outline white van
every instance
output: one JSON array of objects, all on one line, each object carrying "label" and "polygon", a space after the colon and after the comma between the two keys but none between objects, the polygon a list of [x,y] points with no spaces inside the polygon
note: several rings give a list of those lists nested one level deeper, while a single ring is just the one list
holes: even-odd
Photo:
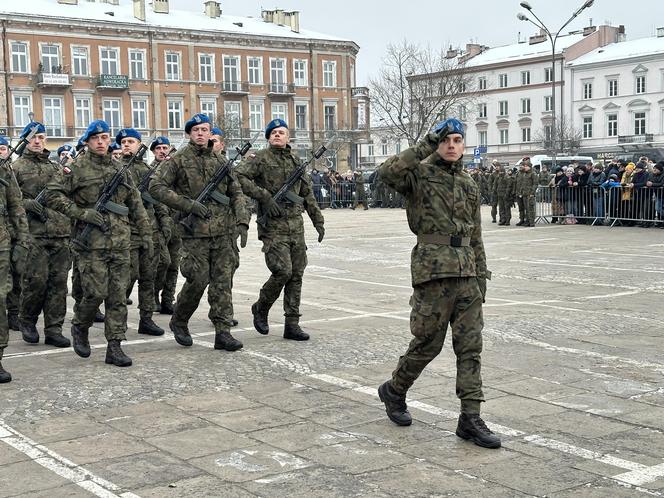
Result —
[{"label": "white van", "polygon": [[[556,165],[562,167],[568,166],[575,161],[580,165],[584,165],[590,162],[594,162],[593,158],[589,156],[562,156],[556,156]],[[553,161],[552,157],[545,155],[535,155],[530,157],[531,162],[535,171],[540,171],[543,165],[551,172]],[[521,159],[514,165],[518,168],[521,163]]]}]

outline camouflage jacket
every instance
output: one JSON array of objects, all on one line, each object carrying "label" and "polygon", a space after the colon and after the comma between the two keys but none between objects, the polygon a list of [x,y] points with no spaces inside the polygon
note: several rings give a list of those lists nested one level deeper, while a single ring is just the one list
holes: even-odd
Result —
[{"label": "camouflage jacket", "polygon": [[[63,167],[48,160],[49,151],[45,150],[40,155],[26,149],[22,156],[13,163],[12,167],[23,196],[24,204],[26,199],[35,199],[53,178],[62,179]],[[68,238],[71,233],[71,223],[70,218],[59,212],[45,208],[45,222],[38,216],[26,211],[30,232],[33,237],[42,238]]]},{"label": "camouflage jacket", "polygon": [[435,151],[437,141],[429,135],[417,144],[398,155],[391,157],[379,167],[381,180],[407,198],[407,216],[410,230],[417,235],[431,234],[444,235],[453,235],[470,238],[470,246],[455,247],[441,244],[419,243],[413,248],[411,255],[411,276],[413,286],[437,279],[459,277],[489,277],[481,232],[480,201],[479,187],[463,169],[462,159],[452,163],[445,161]]},{"label": "camouflage jacket", "polygon": [[[237,172],[244,192],[249,196],[259,201],[257,214],[258,218],[263,215],[263,203],[267,202],[283,185],[296,168],[300,165],[300,160],[292,154],[290,146],[279,148],[271,146],[249,155],[238,167]],[[291,191],[305,200],[300,204],[286,202],[283,206],[286,215],[278,218],[270,218],[265,228],[258,224],[258,233],[259,239],[294,234],[304,234],[304,228],[302,214],[305,210],[315,226],[324,225],[324,219],[320,209],[314,197],[310,177],[304,173],[299,181],[294,186]]]},{"label": "camouflage jacket", "polygon": [[23,204],[21,191],[10,166],[7,164],[0,166],[0,251],[10,251],[12,244],[18,244],[28,248],[29,231],[27,219]]},{"label": "camouflage jacket", "polygon": [[547,171],[541,171],[538,175],[538,184],[541,186],[548,186],[552,177],[552,175]]},{"label": "camouflage jacket", "polygon": [[534,195],[537,189],[538,185],[538,176],[531,169],[529,172],[521,171],[517,174],[515,185],[515,194],[519,196],[527,196]]},{"label": "camouflage jacket", "polygon": [[[172,229],[173,222],[169,214],[167,207],[161,203],[153,204],[142,200],[152,228],[153,234],[158,232],[165,226]],[[143,161],[136,161],[129,170],[134,185],[138,186],[142,179],[148,172],[151,168]],[[137,226],[131,223],[131,248],[138,248],[141,244],[141,237]],[[126,164],[131,158],[131,156],[123,156],[121,163]]]},{"label": "camouflage jacket", "polygon": [[[78,157],[72,165],[70,172],[58,177],[54,177],[47,185],[47,194],[46,198],[48,207],[63,213],[72,218],[80,220],[85,209],[93,209],[105,185],[122,166],[118,163],[112,160],[110,153],[102,156],[89,152]],[[106,211],[103,215],[109,230],[104,232],[98,229],[93,229],[88,245],[93,250],[122,251],[130,249],[130,223],[136,224],[142,236],[152,236],[152,231],[148,217],[139,194],[133,184],[131,176],[127,173],[123,184],[117,190],[112,199],[115,203],[128,208],[128,217]],[[77,237],[87,224],[78,221],[74,225],[72,237]]]},{"label": "camouflage jacket", "polygon": [[[223,162],[222,156],[215,155],[211,147],[197,145],[191,141],[171,157],[161,163],[150,184],[149,191],[154,198],[180,213],[180,217],[189,213],[195,199],[212,178]],[[217,192],[229,198],[228,204],[222,204],[212,200],[206,202],[211,214],[207,219],[195,217],[192,234],[186,232],[178,222],[180,236],[186,238],[204,238],[235,234],[238,224],[249,225],[250,216],[246,209],[246,203],[239,183],[233,171],[218,184]]]},{"label": "camouflage jacket", "polygon": [[508,175],[504,172],[500,172],[494,181],[493,188],[493,192],[496,196],[504,198],[511,198],[516,194],[514,193],[515,185],[514,178]]}]

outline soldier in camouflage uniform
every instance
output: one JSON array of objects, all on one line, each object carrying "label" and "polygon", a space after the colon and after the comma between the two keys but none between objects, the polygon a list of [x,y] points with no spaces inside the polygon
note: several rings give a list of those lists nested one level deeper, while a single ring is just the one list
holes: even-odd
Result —
[{"label": "soldier in camouflage uniform", "polygon": [[9,337],[9,331],[6,306],[9,281],[10,265],[19,275],[24,272],[27,262],[29,235],[28,223],[22,201],[21,191],[9,165],[5,163],[0,168],[0,274],[6,275],[4,282],[0,287],[0,383],[9,383],[12,378],[9,372],[5,371],[1,363],[4,350],[7,346]]},{"label": "soldier in camouflage uniform", "polygon": [[265,134],[270,146],[250,156],[238,167],[237,171],[244,192],[259,202],[258,217],[266,213],[269,217],[265,226],[258,225],[258,237],[262,241],[265,260],[271,276],[261,289],[258,301],[252,305],[254,326],[260,334],[269,333],[268,312],[284,289],[283,303],[285,318],[284,338],[299,341],[309,340],[309,335],[301,330],[299,323],[302,280],[307,261],[302,212],[306,210],[318,233],[318,241],[322,242],[324,235],[324,218],[314,196],[310,178],[305,173],[291,189],[303,202],[289,202],[279,205],[272,197],[281,188],[300,163],[299,158],[293,154],[289,144],[290,138],[287,123],[279,118],[268,123]]},{"label": "soldier in camouflage uniform", "polygon": [[[127,299],[131,294],[134,284],[138,281],[138,304],[140,317],[138,330],[139,334],[159,336],[164,334],[164,330],[153,322],[152,316],[156,306],[155,301],[155,278],[160,256],[161,238],[169,239],[173,229],[173,221],[165,205],[155,201],[145,191],[142,196],[144,206],[152,227],[153,243],[154,250],[151,256],[142,247],[142,241],[138,226],[131,224],[131,243],[130,247],[131,271]],[[138,131],[132,128],[126,128],[119,131],[116,137],[116,143],[121,144],[123,155],[120,161],[124,165],[133,159],[139,149],[142,137]],[[139,185],[146,175],[150,174],[150,167],[142,160],[135,161],[129,169],[134,185]]]},{"label": "soldier in camouflage uniform", "polygon": [[49,162],[49,152],[46,148],[46,134],[44,125],[40,123],[30,123],[23,132],[29,134],[30,127],[36,125],[39,130],[28,143],[25,152],[13,165],[14,172],[23,196],[23,204],[27,214],[31,239],[29,258],[30,264],[23,275],[21,284],[22,292],[20,303],[20,328],[24,341],[31,343],[39,343],[39,335],[36,325],[40,312],[44,315],[45,344],[57,347],[70,347],[70,341],[61,334],[66,312],[67,281],[71,260],[69,248],[69,239],[71,231],[71,224],[68,217],[44,206],[45,200],[36,200],[41,193],[42,199],[45,186],[55,178],[60,180],[63,172],[62,166]]},{"label": "soldier in camouflage uniform", "polygon": [[354,181],[355,185],[356,193],[353,205],[351,209],[355,209],[359,204],[362,204],[364,211],[369,209],[368,203],[366,199],[365,184],[363,175],[362,171],[354,171]]},{"label": "soldier in camouflage uniform", "polygon": [[244,345],[230,334],[233,315],[232,292],[232,278],[239,256],[236,238],[240,234],[242,248],[246,246],[249,218],[241,188],[233,172],[224,177],[215,192],[215,198],[205,205],[195,200],[223,163],[215,153],[211,141],[211,124],[207,115],[197,113],[185,124],[185,132],[190,135],[190,142],[161,165],[151,183],[149,191],[154,198],[186,216],[193,215],[193,228],[191,233],[187,232],[181,224],[176,225],[182,238],[182,258],[180,269],[186,281],[178,295],[170,327],[178,344],[190,347],[193,343],[188,327],[188,322],[195,311],[208,284],[209,317],[215,328],[215,348],[236,351]]},{"label": "soldier in camouflage uniform", "polygon": [[495,178],[493,186],[493,192],[494,196],[497,201],[499,210],[499,225],[506,226],[510,225],[511,217],[511,208],[513,203],[514,193],[514,180],[511,175],[507,174],[502,166],[498,166],[498,176]]},{"label": "soldier in camouflage uniform", "polygon": [[[536,216],[536,204],[535,195],[537,191],[538,183],[538,177],[532,169],[532,165],[529,158],[523,158],[521,165],[521,171],[518,173],[515,184],[515,192],[519,205],[521,219],[516,226],[521,226],[534,227]],[[523,216],[521,213],[523,209]]]},{"label": "soldier in camouflage uniform", "polygon": [[[20,331],[18,313],[19,315],[20,289],[20,285],[21,275],[18,274],[10,263],[10,284],[6,302],[8,325],[10,330]],[[9,154],[9,142],[4,136],[0,136],[0,161],[7,159],[7,165],[11,170],[11,158],[8,158]],[[16,240],[12,233],[12,241]]]},{"label": "soldier in camouflage uniform", "polygon": [[498,200],[495,191],[496,182],[500,173],[500,164],[498,160],[494,159],[492,163],[492,170],[488,178],[488,189],[491,207],[491,213],[492,223],[496,223],[496,219],[498,212]]},{"label": "soldier in camouflage uniform", "polygon": [[482,328],[483,324],[482,306],[490,273],[487,269],[481,231],[479,189],[463,168],[464,128],[461,122],[453,118],[439,124],[415,146],[387,160],[379,169],[384,182],[406,196],[409,227],[417,236],[417,244],[412,252],[411,261],[413,292],[410,322],[413,338],[406,353],[401,357],[391,379],[380,386],[378,392],[389,418],[398,425],[411,425],[412,419],[406,405],[406,393],[424,369],[441,352],[449,323],[452,329],[454,351],[457,359],[456,392],[462,408],[455,434],[483,447],[498,448],[501,444],[500,439],[488,429],[480,416],[480,404],[484,400],[481,375]]},{"label": "soldier in camouflage uniform", "polygon": [[89,224],[92,228],[86,247],[80,247],[73,242],[72,247],[80,275],[82,297],[73,316],[71,332],[75,351],[79,356],[86,358],[91,354],[88,333],[100,304],[104,302],[106,311],[105,334],[108,343],[105,362],[119,366],[131,366],[132,360],[122,351],[120,343],[125,339],[127,324],[126,291],[128,287],[130,274],[130,223],[138,226],[143,246],[149,254],[153,250],[152,229],[140,196],[134,185],[130,173],[125,173],[124,180],[111,199],[113,204],[107,204],[107,211],[102,214],[94,208],[105,186],[120,168],[119,164],[111,158],[108,148],[111,142],[110,129],[106,122],[99,120],[90,124],[83,138],[88,147],[87,153],[77,158],[68,174],[47,184],[47,205],[76,220],[71,240],[75,242]]}]

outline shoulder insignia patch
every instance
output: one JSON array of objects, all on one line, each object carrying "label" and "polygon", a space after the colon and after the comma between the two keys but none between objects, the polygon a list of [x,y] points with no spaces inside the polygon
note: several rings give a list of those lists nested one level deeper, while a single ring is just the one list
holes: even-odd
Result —
[{"label": "shoulder insignia patch", "polygon": [[72,171],[68,166],[64,166],[63,169],[63,173],[66,174],[70,174]]}]

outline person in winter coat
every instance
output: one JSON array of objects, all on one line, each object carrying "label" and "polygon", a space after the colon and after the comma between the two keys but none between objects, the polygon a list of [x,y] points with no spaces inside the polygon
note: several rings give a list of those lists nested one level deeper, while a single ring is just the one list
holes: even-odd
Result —
[{"label": "person in winter coat", "polygon": [[663,204],[664,192],[664,161],[660,161],[654,165],[652,171],[649,175],[646,185],[653,190],[654,206],[654,217],[658,220],[654,225],[660,228],[664,228],[664,208]]},{"label": "person in winter coat", "polygon": [[604,192],[600,187],[606,180],[606,174],[602,171],[603,167],[601,162],[596,162],[593,167],[588,179],[588,183],[587,184],[591,194],[590,199],[590,212],[594,218],[592,223],[599,222],[604,216]]}]

